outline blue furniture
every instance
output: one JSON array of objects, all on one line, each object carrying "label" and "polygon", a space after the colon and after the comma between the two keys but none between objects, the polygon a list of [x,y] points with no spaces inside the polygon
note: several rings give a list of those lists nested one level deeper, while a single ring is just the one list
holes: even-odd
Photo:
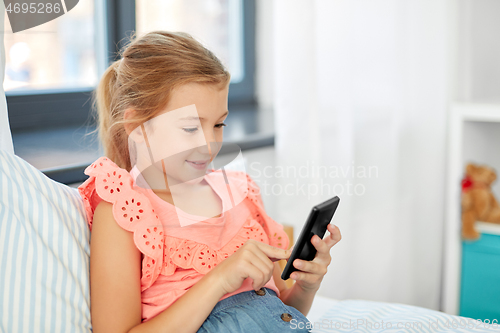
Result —
[{"label": "blue furniture", "polygon": [[496,319],[496,323],[500,323],[500,235],[483,233],[478,241],[463,241],[462,262],[462,272],[460,306],[460,315],[484,321],[488,319],[490,323]]}]

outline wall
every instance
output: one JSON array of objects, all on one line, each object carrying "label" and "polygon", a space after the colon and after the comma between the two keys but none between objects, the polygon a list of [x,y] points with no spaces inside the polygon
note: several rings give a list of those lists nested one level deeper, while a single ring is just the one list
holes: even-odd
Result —
[{"label": "wall", "polygon": [[458,39],[458,47],[457,52],[458,66],[457,70],[458,90],[456,96],[456,100],[463,102],[500,102],[500,39],[498,35],[500,28],[500,0],[459,0]]}]

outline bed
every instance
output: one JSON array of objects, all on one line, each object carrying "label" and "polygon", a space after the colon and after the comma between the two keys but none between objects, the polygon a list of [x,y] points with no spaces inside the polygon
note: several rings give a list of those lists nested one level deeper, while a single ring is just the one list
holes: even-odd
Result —
[{"label": "bed", "polygon": [[[91,332],[89,280],[90,233],[87,226],[83,203],[76,189],[53,181],[20,158],[4,150],[0,150],[0,282],[1,289],[0,310],[0,332]],[[462,317],[452,316],[437,311],[401,304],[375,302],[363,300],[334,300],[318,295],[315,299],[308,317],[313,325],[312,332],[483,332],[500,331],[496,325],[487,326]]]},{"label": "bed", "polygon": [[312,331],[317,333],[324,332],[413,332],[417,333],[426,332],[500,332],[500,325],[496,323],[485,323],[468,318],[446,314],[442,312],[404,304],[379,302],[364,300],[334,300],[317,294],[307,318],[311,321]]}]

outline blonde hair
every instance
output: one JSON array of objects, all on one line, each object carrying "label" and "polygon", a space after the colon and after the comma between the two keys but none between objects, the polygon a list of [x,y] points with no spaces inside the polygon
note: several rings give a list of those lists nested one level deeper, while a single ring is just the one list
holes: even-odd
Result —
[{"label": "blonde hair", "polygon": [[[135,127],[153,118],[167,105],[172,90],[181,85],[192,82],[222,85],[228,84],[230,78],[230,74],[215,55],[187,33],[159,31],[154,31],[133,40],[123,50],[121,59],[111,64],[104,74],[98,86],[94,97],[97,113],[99,136],[104,148],[105,155],[113,161],[120,167],[130,171],[132,167],[129,154],[127,133],[125,129],[125,124],[131,124]],[[127,109],[134,109],[134,116],[130,119],[125,119],[124,114]]]}]

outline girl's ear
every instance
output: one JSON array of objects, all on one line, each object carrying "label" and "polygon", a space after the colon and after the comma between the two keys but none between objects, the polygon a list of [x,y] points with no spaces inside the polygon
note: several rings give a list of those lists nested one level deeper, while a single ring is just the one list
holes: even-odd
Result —
[{"label": "girl's ear", "polygon": [[[130,123],[125,123],[124,126],[125,130],[128,135],[133,141],[137,143],[144,142],[144,136],[141,129],[141,126],[137,126],[134,128],[135,125]],[[131,109],[127,109],[124,113],[124,118],[125,120],[130,119],[132,119],[135,114],[135,110]]]},{"label": "girl's ear", "polygon": [[144,138],[143,132],[141,128],[141,126],[138,126],[134,129],[128,134],[131,139],[135,142],[137,143],[141,143],[145,141]]}]

